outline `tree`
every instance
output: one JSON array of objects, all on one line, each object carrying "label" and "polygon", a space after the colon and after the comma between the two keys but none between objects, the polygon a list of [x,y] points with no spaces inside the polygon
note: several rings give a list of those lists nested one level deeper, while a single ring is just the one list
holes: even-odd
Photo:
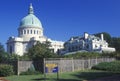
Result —
[{"label": "tree", "polygon": [[0,54],[5,52],[3,45],[0,43]]},{"label": "tree", "polygon": [[35,60],[39,60],[43,58],[55,57],[53,56],[55,55],[51,50],[50,48],[49,50],[49,47],[50,43],[48,42],[43,43],[37,42],[34,46],[33,44],[33,48],[32,46],[28,51],[28,55],[31,59]]},{"label": "tree", "polygon": [[112,46],[116,48],[116,51],[120,52],[120,38],[114,37],[113,36],[111,43]]},{"label": "tree", "polygon": [[2,62],[3,58],[3,56],[5,52],[3,45],[0,43],[0,62]]}]

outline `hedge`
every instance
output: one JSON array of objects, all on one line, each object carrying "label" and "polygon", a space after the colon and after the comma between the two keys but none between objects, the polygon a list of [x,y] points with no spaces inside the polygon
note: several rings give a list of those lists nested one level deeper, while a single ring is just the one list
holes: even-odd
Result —
[{"label": "hedge", "polygon": [[0,64],[0,76],[5,76],[3,77],[8,76],[9,76],[14,74],[13,70],[13,66],[6,64]]},{"label": "hedge", "polygon": [[120,61],[114,61],[112,62],[105,62],[99,63],[99,64],[92,67],[92,69],[100,70],[109,71],[113,72],[120,73]]}]

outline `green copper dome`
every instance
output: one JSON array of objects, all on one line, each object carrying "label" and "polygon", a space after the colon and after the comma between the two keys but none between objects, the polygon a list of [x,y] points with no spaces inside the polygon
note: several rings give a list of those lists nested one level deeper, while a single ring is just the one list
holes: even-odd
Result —
[{"label": "green copper dome", "polygon": [[42,25],[40,21],[34,14],[33,8],[32,5],[32,3],[29,8],[29,11],[27,16],[22,19],[20,23],[20,27],[38,27],[42,28]]}]

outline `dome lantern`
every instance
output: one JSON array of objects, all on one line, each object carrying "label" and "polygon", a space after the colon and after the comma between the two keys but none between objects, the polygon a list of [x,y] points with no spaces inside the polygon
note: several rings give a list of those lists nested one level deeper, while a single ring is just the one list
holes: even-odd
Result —
[{"label": "dome lantern", "polygon": [[29,9],[28,14],[34,14],[34,10],[31,2],[30,5]]}]

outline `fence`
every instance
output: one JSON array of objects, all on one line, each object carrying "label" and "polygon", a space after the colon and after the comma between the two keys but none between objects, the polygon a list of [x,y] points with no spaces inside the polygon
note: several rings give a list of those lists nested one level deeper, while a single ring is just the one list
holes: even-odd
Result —
[{"label": "fence", "polygon": [[30,67],[34,67],[35,69],[40,71],[43,72],[44,70],[45,63],[46,64],[58,64],[59,72],[69,72],[79,70],[90,69],[92,66],[97,64],[101,62],[110,62],[115,60],[115,58],[102,58],[88,59],[80,59],[66,58],[45,58],[44,60],[36,61],[17,61],[13,63],[12,62],[7,64],[12,64],[14,66],[14,70],[17,72],[15,73],[19,75],[21,72],[27,71]]},{"label": "fence", "polygon": [[66,58],[55,58],[57,59],[53,58],[54,59],[51,58],[49,59],[45,59],[45,62],[43,63],[48,64],[58,64],[59,70],[59,72],[67,72],[79,70],[89,69],[93,66],[101,62],[110,62],[115,60],[115,58],[102,58],[88,59],[80,59]]}]

